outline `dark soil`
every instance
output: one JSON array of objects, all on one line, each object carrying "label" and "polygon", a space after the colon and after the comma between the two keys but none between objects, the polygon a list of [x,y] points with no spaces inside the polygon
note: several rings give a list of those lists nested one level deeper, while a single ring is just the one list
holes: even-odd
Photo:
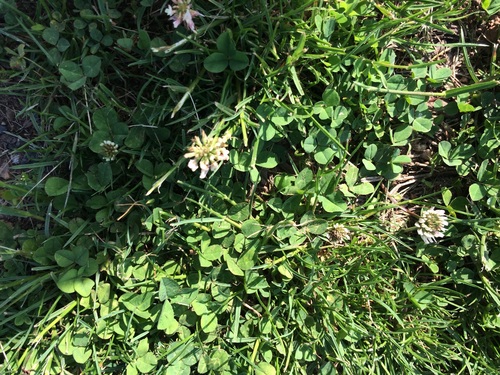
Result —
[{"label": "dark soil", "polygon": [[26,158],[23,153],[18,152],[17,149],[23,145],[28,140],[35,136],[33,127],[31,122],[27,117],[17,115],[23,109],[23,105],[17,97],[8,95],[0,95],[0,178],[4,180],[9,180],[14,172],[11,167],[27,162]]}]

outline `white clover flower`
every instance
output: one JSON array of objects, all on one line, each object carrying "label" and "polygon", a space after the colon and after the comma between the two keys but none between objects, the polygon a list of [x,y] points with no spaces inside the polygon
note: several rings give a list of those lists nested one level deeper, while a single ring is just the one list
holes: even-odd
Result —
[{"label": "white clover flower", "polygon": [[205,178],[210,170],[216,170],[220,161],[225,161],[229,160],[229,152],[226,148],[227,146],[226,142],[230,137],[229,133],[221,137],[210,137],[206,135],[204,131],[202,131],[202,137],[195,136],[190,147],[188,149],[189,152],[183,156],[190,159],[188,166],[192,171],[196,171],[199,167],[201,171],[200,176],[201,179]]},{"label": "white clover flower", "polygon": [[169,5],[165,11],[170,17],[173,22],[174,28],[177,28],[183,21],[187,28],[194,32],[195,30],[195,26],[192,18],[200,15],[199,12],[191,9],[191,0],[172,0],[173,6]]},{"label": "white clover flower", "polygon": [[104,140],[100,145],[103,154],[103,159],[106,161],[113,161],[118,153],[118,146],[115,142],[107,140]]},{"label": "white clover flower", "polygon": [[421,212],[421,216],[417,223],[415,224],[417,228],[417,232],[421,237],[426,244],[436,242],[436,238],[444,237],[444,233],[448,225],[447,217],[444,210],[435,210],[433,207],[429,209]]},{"label": "white clover flower", "polygon": [[335,225],[334,223],[332,230],[332,234],[338,242],[350,241],[350,231],[343,224],[337,223]]}]

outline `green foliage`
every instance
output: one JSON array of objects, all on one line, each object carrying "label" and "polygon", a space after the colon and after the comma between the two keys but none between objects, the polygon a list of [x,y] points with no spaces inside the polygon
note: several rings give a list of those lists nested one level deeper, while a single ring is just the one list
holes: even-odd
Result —
[{"label": "green foliage", "polygon": [[[482,1],[483,13],[464,11],[464,4],[408,1],[400,4],[359,1],[255,1],[191,1],[197,32],[175,27],[161,5],[154,1],[77,1],[67,2],[38,1],[29,11],[12,1],[0,1],[5,29],[0,38],[4,84],[0,92],[22,94],[26,102],[21,114],[29,115],[35,135],[19,148],[30,160],[13,168],[11,181],[0,183],[1,211],[10,221],[0,222],[0,338],[3,356],[0,372],[130,374],[263,374],[494,373],[499,368],[500,286],[498,148],[498,75],[493,55],[490,62],[463,62],[460,85],[447,61],[435,55],[436,42],[453,37],[459,18],[475,23],[495,13],[496,1]],[[445,210],[449,224],[437,243],[424,243],[416,230],[422,206]],[[219,164],[205,166],[192,156],[192,138],[198,135],[198,150],[219,156]],[[457,41],[451,45],[467,51],[484,47]],[[203,130],[216,144],[204,143]],[[203,180],[199,173],[204,166],[210,169]]]},{"label": "green foliage", "polygon": [[228,67],[233,71],[238,71],[246,68],[249,63],[248,57],[242,52],[236,50],[235,44],[232,38],[232,33],[229,31],[224,31],[217,39],[217,47],[218,51],[211,54],[204,60],[204,67],[210,72],[215,73],[219,73],[223,71]]}]

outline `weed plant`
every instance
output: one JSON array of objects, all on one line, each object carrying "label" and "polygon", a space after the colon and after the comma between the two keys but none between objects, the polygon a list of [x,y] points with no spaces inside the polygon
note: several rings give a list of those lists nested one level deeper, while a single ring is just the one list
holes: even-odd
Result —
[{"label": "weed plant", "polygon": [[470,374],[494,374],[500,367],[500,237],[498,164],[499,134],[497,40],[477,39],[469,31],[495,17],[500,2],[414,1],[394,2],[303,0],[177,0],[165,1],[43,0],[35,2],[0,0],[1,95],[19,95],[36,134],[21,147],[31,161],[15,167],[12,180],[1,182],[2,214],[14,219],[0,223],[0,372],[7,374]]}]

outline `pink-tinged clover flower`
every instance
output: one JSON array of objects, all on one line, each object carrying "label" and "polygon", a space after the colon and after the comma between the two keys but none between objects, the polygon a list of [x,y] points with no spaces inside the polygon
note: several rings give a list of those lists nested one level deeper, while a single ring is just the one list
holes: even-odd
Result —
[{"label": "pink-tinged clover flower", "polygon": [[170,17],[173,22],[174,28],[177,28],[182,22],[190,30],[194,32],[195,30],[195,26],[192,18],[201,15],[198,11],[191,9],[191,0],[172,0],[173,5],[169,5],[165,11]]},{"label": "pink-tinged clover flower", "polygon": [[228,133],[222,137],[208,137],[203,130],[201,138],[197,136],[194,137],[192,143],[184,157],[190,159],[188,166],[192,171],[196,171],[199,167],[201,171],[200,176],[201,179],[205,178],[210,170],[213,171],[217,169],[220,162],[229,160],[229,151],[226,143],[230,136]]},{"label": "pink-tinged clover flower", "polygon": [[448,225],[448,221],[444,210],[437,210],[433,207],[427,210],[422,210],[420,218],[416,224],[417,232],[421,237],[426,244],[436,242],[436,238],[444,237],[444,233]]}]

